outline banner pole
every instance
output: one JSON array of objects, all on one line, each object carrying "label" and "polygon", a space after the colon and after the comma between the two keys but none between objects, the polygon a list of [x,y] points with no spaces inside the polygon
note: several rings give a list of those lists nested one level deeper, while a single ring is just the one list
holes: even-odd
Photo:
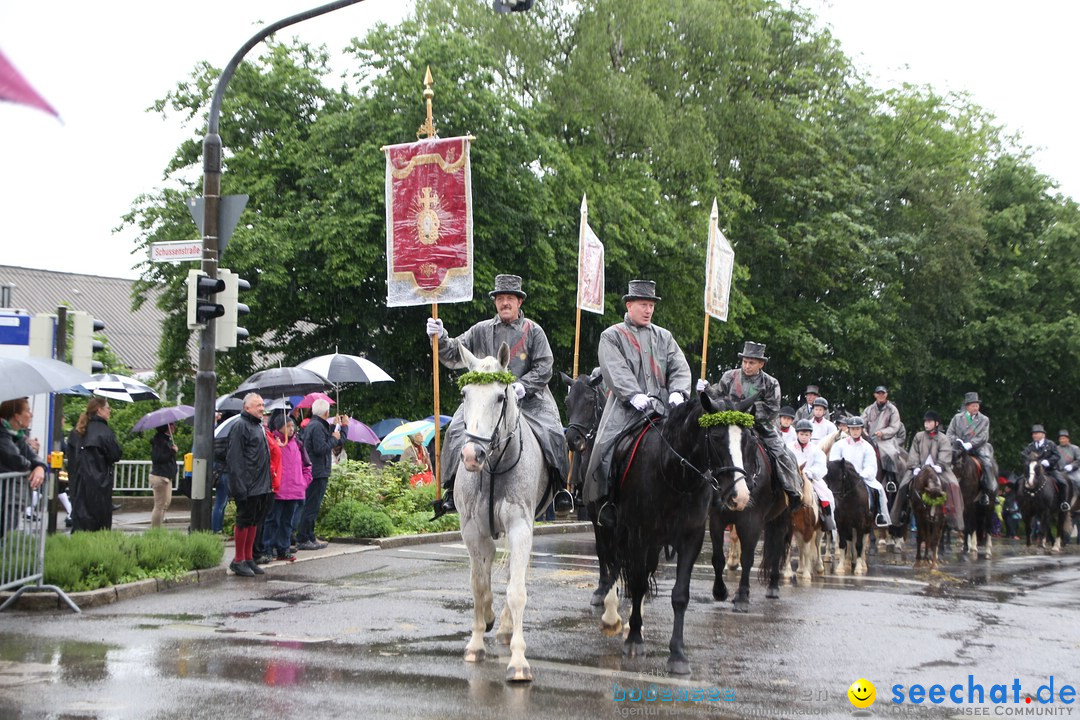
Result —
[{"label": "banner pole", "polygon": [[707,311],[704,318],[701,370],[700,379],[706,379],[707,361],[708,348],[709,326],[710,317]]},{"label": "banner pole", "polygon": [[[439,337],[435,335],[432,339],[432,366],[433,370],[434,410],[433,415],[435,426],[434,444],[435,442],[434,473],[436,489],[436,499],[440,501],[442,497],[441,488],[441,428],[440,405],[440,383],[438,347]],[[432,303],[431,310],[432,319],[438,319],[438,303]]]}]

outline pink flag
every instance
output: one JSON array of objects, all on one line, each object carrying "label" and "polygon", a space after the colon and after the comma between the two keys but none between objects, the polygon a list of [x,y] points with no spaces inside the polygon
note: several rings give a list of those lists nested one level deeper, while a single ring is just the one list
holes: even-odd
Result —
[{"label": "pink flag", "polygon": [[55,116],[59,117],[57,111],[43,99],[8,60],[1,50],[0,53],[0,100],[4,100],[22,104],[37,108]]}]

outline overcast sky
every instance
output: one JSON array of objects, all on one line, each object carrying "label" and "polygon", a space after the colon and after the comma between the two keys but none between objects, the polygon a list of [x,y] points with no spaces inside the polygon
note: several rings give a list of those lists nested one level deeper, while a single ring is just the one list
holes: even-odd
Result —
[{"label": "overcast sky", "polygon": [[[162,170],[178,145],[190,133],[146,110],[204,59],[221,68],[258,27],[317,5],[319,0],[187,0],[180,2],[109,0],[93,3],[62,0],[58,3],[0,2],[0,49],[61,115],[63,122],[30,108],[0,102],[0,164],[1,264],[134,278],[133,233],[112,233],[136,196],[162,186]],[[1058,180],[1064,193],[1080,197],[1080,149],[1075,139],[1078,54],[1075,33],[1080,24],[1080,3],[1069,0],[932,0],[804,0],[832,29],[846,51],[883,87],[905,82],[928,83],[940,90],[965,90],[1011,129],[1021,131],[1027,143],[1042,148],[1035,160],[1040,170]],[[281,31],[338,51],[378,20],[397,22],[412,4],[396,0],[369,0]]]}]

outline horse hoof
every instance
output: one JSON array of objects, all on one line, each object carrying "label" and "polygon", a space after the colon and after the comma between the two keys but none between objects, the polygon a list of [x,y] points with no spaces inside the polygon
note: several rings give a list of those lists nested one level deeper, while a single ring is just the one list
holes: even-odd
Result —
[{"label": "horse hoof", "polygon": [[749,613],[749,602],[745,600],[737,600],[733,602],[733,612],[740,613]]},{"label": "horse hoof", "polygon": [[765,596],[768,599],[779,599],[780,597],[779,589],[775,587],[769,586],[766,591]]},{"label": "horse hoof", "polygon": [[621,634],[623,627],[621,619],[612,624],[602,623],[601,628],[603,634],[607,637],[614,637]]},{"label": "horse hoof", "polygon": [[645,643],[642,641],[632,641],[628,639],[624,644],[623,651],[623,655],[630,658],[639,657],[644,657],[646,654]]},{"label": "horse hoof", "polygon": [[486,624],[485,632],[490,632],[493,628],[495,624],[495,619],[493,616],[493,618],[487,621]]},{"label": "horse hoof", "polygon": [[681,659],[669,658],[667,665],[667,670],[669,674],[676,675],[691,675],[691,668],[687,659],[683,658]]},{"label": "horse hoof", "polygon": [[608,590],[601,587],[594,591],[590,599],[590,605],[594,607],[603,606]]},{"label": "horse hoof", "polygon": [[479,663],[484,661],[486,657],[486,649],[480,649],[478,650],[466,650],[464,657],[464,661],[472,663]]},{"label": "horse hoof", "polygon": [[500,633],[495,636],[497,642],[502,645],[508,646],[511,642],[512,634],[506,633]]},{"label": "horse hoof", "polygon": [[721,583],[714,583],[713,589],[713,593],[714,600],[722,602],[728,598],[728,591],[725,584]]},{"label": "horse hoof", "polygon": [[526,665],[525,666],[516,668],[512,666],[508,666],[506,673],[506,681],[512,683],[524,683],[531,682],[533,679],[530,666]]}]

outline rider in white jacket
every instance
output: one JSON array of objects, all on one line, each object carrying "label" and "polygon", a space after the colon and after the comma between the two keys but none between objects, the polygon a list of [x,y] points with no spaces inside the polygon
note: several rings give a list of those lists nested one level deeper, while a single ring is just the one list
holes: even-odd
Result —
[{"label": "rider in white jacket", "polygon": [[791,447],[792,452],[801,471],[811,483],[819,499],[826,527],[830,530],[835,530],[835,523],[831,509],[835,506],[833,493],[828,487],[824,480],[827,469],[827,462],[824,452],[816,445],[811,442],[812,424],[810,420],[804,419],[796,422],[795,431],[797,436],[795,445]]},{"label": "rider in white jacket", "polygon": [[861,437],[865,423],[862,417],[855,416],[850,419],[848,426],[849,436],[839,439],[833,446],[829,455],[829,461],[842,459],[851,463],[869,488],[877,492],[879,500],[879,511],[874,522],[879,527],[887,527],[889,523],[889,509],[885,489],[877,479],[878,463],[874,448]]}]

